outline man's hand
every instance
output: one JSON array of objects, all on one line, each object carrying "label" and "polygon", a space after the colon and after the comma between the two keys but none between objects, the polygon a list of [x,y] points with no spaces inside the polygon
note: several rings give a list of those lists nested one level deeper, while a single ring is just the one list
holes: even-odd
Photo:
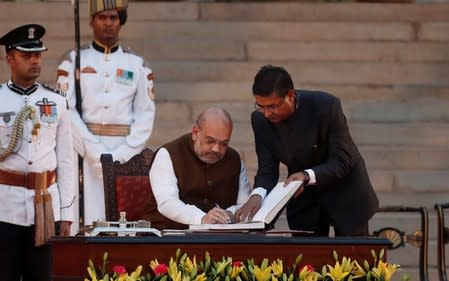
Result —
[{"label": "man's hand", "polygon": [[236,222],[241,222],[250,221],[253,217],[255,213],[259,210],[262,204],[262,197],[256,194],[251,196],[248,200],[240,209],[236,211],[234,218]]},{"label": "man's hand", "polygon": [[59,236],[70,236],[70,227],[72,223],[73,222],[67,221],[61,221],[60,223]]},{"label": "man's hand", "polygon": [[233,223],[232,214],[232,213],[226,210],[222,209],[218,207],[216,207],[212,209],[202,217],[201,222],[201,224],[222,224]]},{"label": "man's hand", "polygon": [[[305,177],[304,173],[301,171],[302,172],[298,172],[291,175],[284,181],[284,187],[288,185],[290,182],[298,180],[304,181]],[[294,197],[298,197],[304,190],[304,184],[302,184],[299,189],[298,189],[294,195]]]}]

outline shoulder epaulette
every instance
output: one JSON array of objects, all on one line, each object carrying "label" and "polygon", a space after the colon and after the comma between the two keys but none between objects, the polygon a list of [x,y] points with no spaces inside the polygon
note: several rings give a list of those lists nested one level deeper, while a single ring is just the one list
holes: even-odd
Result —
[{"label": "shoulder epaulette", "polygon": [[59,90],[53,88],[46,84],[41,84],[44,88],[57,94],[63,97],[66,97],[66,92]]}]

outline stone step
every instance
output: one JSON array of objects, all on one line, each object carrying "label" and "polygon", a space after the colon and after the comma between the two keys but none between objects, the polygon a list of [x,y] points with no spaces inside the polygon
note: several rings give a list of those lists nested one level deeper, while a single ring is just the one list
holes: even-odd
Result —
[{"label": "stone step", "polygon": [[[445,172],[449,170],[449,148],[445,147],[429,147],[415,146],[411,147],[407,146],[392,146],[388,145],[380,146],[365,146],[361,145],[359,149],[365,160],[367,167],[372,170],[378,169],[387,170],[410,170],[414,172],[418,172],[424,170],[432,170],[436,172]],[[257,157],[255,153],[253,137],[248,142],[248,146],[239,146],[239,151],[244,159],[245,160],[245,164],[251,167],[257,167]]]},{"label": "stone step", "polygon": [[[350,126],[351,133],[356,143],[361,146],[410,146],[417,147],[422,146],[422,148],[429,147],[448,149],[449,140],[449,123],[351,123]],[[156,146],[160,145],[177,137],[182,133],[191,131],[193,121],[187,120],[177,120],[177,122],[158,122],[157,112],[154,131],[149,143]],[[235,146],[246,146],[253,141],[253,132],[248,118],[246,123],[241,122],[234,125],[234,129],[231,144]]]},{"label": "stone step", "polygon": [[[416,31],[412,23],[406,22],[296,22],[256,22],[234,21],[168,21],[164,20],[142,21],[130,20],[122,29],[121,40],[137,39],[144,41],[150,41],[154,39],[172,39],[187,40],[191,39],[202,40],[216,38],[218,30],[220,39],[248,41],[258,40],[279,41],[306,41],[310,40],[323,41],[341,40],[358,41],[376,40],[393,41],[407,41],[437,39],[445,40],[446,36],[440,33],[446,28],[444,23],[432,24],[423,23],[420,29]],[[46,17],[37,21],[47,28],[46,38],[73,38],[74,30],[73,17],[69,17],[65,20],[56,20]],[[0,29],[2,34],[14,27],[24,23],[19,19],[13,19],[3,23]],[[88,19],[86,19],[80,22],[81,35],[85,36],[91,33]]]},{"label": "stone step", "polygon": [[[436,21],[443,21],[448,19],[449,7],[448,3],[428,3],[416,5],[406,4],[393,4],[385,5],[378,3],[305,3],[284,2],[256,3],[219,3],[197,2],[151,2],[132,2],[129,6],[130,19],[135,20],[192,20],[199,19],[209,21],[213,20],[244,21],[366,21],[380,21],[384,22],[393,21],[427,21],[429,17]],[[23,19],[23,10],[33,10],[26,16],[30,20],[38,20],[48,18],[48,11],[54,19],[64,20],[73,16],[73,7],[68,2],[51,0],[44,2],[1,2],[0,16],[1,20]],[[87,0],[80,0],[80,7],[81,19],[87,19]]]},{"label": "stone step", "polygon": [[[228,60],[237,61],[247,60],[254,61],[272,60],[277,61],[325,62],[410,62],[439,63],[449,61],[449,55],[446,51],[447,43],[443,42],[425,42],[421,41],[403,42],[375,42],[319,41],[299,41],[289,42],[267,41],[247,41],[220,39],[213,38],[202,40],[200,45],[196,39],[181,39],[177,38],[163,39],[153,38],[149,40],[136,39],[128,40],[122,40],[122,44],[128,47],[134,52],[146,58],[150,63],[154,61],[182,61],[186,60],[213,61],[224,61]],[[75,46],[74,38],[70,37],[64,38],[50,38],[45,39],[45,44],[49,50],[45,54],[45,59],[59,59],[63,51],[71,49]],[[82,44],[88,43],[91,36],[83,36]]]},{"label": "stone step", "polygon": [[[380,122],[384,123],[393,122],[447,122],[449,119],[449,113],[447,109],[449,106],[449,97],[444,98],[437,102],[433,99],[428,97],[413,99],[413,98],[402,101],[381,102],[368,100],[358,103],[351,102],[342,104],[347,118],[352,123],[359,122],[357,123]],[[193,118],[206,108],[212,106],[219,106],[224,108],[230,112],[235,122],[246,122],[249,120],[251,113],[254,109],[254,101],[242,102],[209,102],[205,98],[202,102],[190,104],[182,101],[176,102],[158,102],[160,120],[165,120],[170,121],[177,117],[183,117],[193,121]],[[176,112],[172,109],[179,109],[184,109]]]},{"label": "stone step", "polygon": [[237,82],[252,81],[255,74],[262,65],[269,63],[277,65],[283,65],[290,73],[295,81],[301,81],[305,83],[353,84],[388,85],[447,85],[447,77],[449,74],[449,63],[413,63],[341,62],[284,62],[274,61],[242,62],[222,62],[194,61],[184,62],[154,61],[152,64],[153,69],[157,71],[160,82],[172,81],[185,82],[203,81],[206,82]]},{"label": "stone step", "polygon": [[[428,86],[432,90],[434,86],[441,86],[445,87],[449,85],[447,78],[449,74],[449,63],[405,63],[347,62],[287,62],[271,61],[272,64],[284,66],[291,74],[294,81],[297,81],[298,87],[302,84],[320,84],[350,86],[371,86],[376,87],[381,86],[416,87]],[[191,83],[198,82],[226,82],[251,83],[255,74],[261,66],[271,62],[266,61],[254,62],[236,62],[222,61],[216,62],[195,60],[193,61],[154,61],[150,64],[156,75],[156,81],[160,83],[177,82]],[[39,80],[49,83],[54,83],[56,70],[58,63],[58,59],[49,59],[44,61],[42,74]],[[9,71],[3,60],[0,67],[0,79],[7,79]]]},{"label": "stone step", "polygon": [[[447,170],[441,171],[430,170],[412,171],[391,170],[373,169],[368,169],[369,176],[372,184],[377,193],[385,195],[400,194],[410,197],[410,201],[401,201],[400,195],[394,197],[389,201],[385,201],[385,204],[390,205],[398,204],[402,205],[413,204],[410,206],[424,206],[431,208],[436,201],[446,197],[449,202],[447,194],[447,183],[449,179],[449,174]],[[257,165],[252,166],[246,165],[246,161],[244,161],[250,183],[254,183],[254,177],[257,171]],[[287,172],[283,168],[280,174],[279,181],[284,181],[287,177]],[[428,196],[427,201],[422,199],[421,196]]]},{"label": "stone step", "polygon": [[269,21],[383,21],[426,21],[430,17],[436,21],[444,21],[449,19],[449,5],[446,3],[432,3],[416,5],[404,4],[394,4],[390,3],[387,5],[379,3],[331,3],[327,2],[315,3],[254,3],[217,3],[209,4],[203,3],[200,5],[201,13],[201,18],[208,20],[222,20]]},{"label": "stone step", "polygon": [[[296,76],[295,84],[299,89],[319,90],[331,93],[339,97],[342,101],[343,106],[349,104],[378,103],[385,103],[412,100],[418,100],[423,98],[427,98],[437,100],[443,100],[449,96],[449,83],[447,86],[417,85],[373,86],[375,85],[346,85],[315,83],[304,83],[300,76]],[[253,104],[254,100],[251,89],[253,83],[252,79],[242,82],[161,82],[156,80],[156,86],[158,91],[157,98],[159,103],[172,102],[190,103],[195,104],[209,102],[239,103],[240,102]]]},{"label": "stone step", "polygon": [[443,42],[412,41],[410,42],[394,42],[366,41],[362,42],[340,41],[333,41],[284,42],[276,41],[251,41],[247,42],[247,51],[248,59],[253,61],[264,60],[289,61],[293,60],[306,61],[334,61],[339,62],[354,61],[395,62],[443,62],[449,60],[449,55],[447,51],[447,43]]}]

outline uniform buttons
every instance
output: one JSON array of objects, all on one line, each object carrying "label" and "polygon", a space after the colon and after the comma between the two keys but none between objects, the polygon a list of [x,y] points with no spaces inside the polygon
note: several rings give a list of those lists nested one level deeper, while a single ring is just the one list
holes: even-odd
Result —
[{"label": "uniform buttons", "polygon": [[106,88],[105,93],[109,93],[109,90],[107,89]]},{"label": "uniform buttons", "polygon": [[110,59],[110,56],[106,56],[105,59],[107,61],[111,60]]},{"label": "uniform buttons", "polygon": [[209,202],[209,201],[206,197],[204,200],[203,198],[203,203],[207,205]]},{"label": "uniform buttons", "polygon": [[104,106],[104,109],[108,109],[110,107],[108,106]]},{"label": "uniform buttons", "polygon": [[109,73],[105,73],[104,75],[106,78],[110,76]]},{"label": "uniform buttons", "polygon": [[31,165],[34,163],[31,161],[29,161],[28,164]]},{"label": "uniform buttons", "polygon": [[213,186],[213,182],[210,180],[208,180],[207,183],[209,187],[212,187]]}]

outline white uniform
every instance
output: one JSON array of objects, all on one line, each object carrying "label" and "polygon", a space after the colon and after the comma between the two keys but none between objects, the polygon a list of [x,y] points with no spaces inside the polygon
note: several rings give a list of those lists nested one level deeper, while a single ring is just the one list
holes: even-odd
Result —
[{"label": "white uniform", "polygon": [[[2,154],[9,145],[15,119],[25,106],[29,105],[35,108],[36,118],[40,124],[39,135],[32,136],[33,120],[27,119],[24,124],[23,134],[18,143],[15,150],[0,163],[0,170],[7,172],[31,172],[38,173],[51,171],[57,168],[57,182],[51,185],[48,190],[52,197],[52,202],[55,221],[73,221],[73,202],[75,196],[73,178],[74,165],[71,157],[73,149],[71,134],[70,114],[67,108],[66,98],[52,90],[37,83],[24,94],[18,94],[22,89],[18,88],[10,81],[0,86],[0,145]],[[23,187],[0,184],[0,221],[23,226],[29,226],[34,224],[34,199],[35,191]]]},{"label": "white uniform", "polygon": [[[153,89],[153,75],[151,69],[147,67],[141,57],[123,50],[121,46],[106,50],[94,42],[80,49],[80,77],[82,104],[82,119],[76,110],[76,98],[74,86],[75,51],[71,52],[63,58],[58,68],[57,88],[66,91],[72,116],[74,148],[83,158],[84,178],[84,225],[90,225],[94,221],[105,217],[104,194],[100,157],[102,153],[111,153],[114,160],[124,162],[143,150],[152,132],[155,109]],[[109,125],[129,126],[129,134],[121,136],[107,136],[88,128],[87,124],[92,124],[96,126]]]}]

